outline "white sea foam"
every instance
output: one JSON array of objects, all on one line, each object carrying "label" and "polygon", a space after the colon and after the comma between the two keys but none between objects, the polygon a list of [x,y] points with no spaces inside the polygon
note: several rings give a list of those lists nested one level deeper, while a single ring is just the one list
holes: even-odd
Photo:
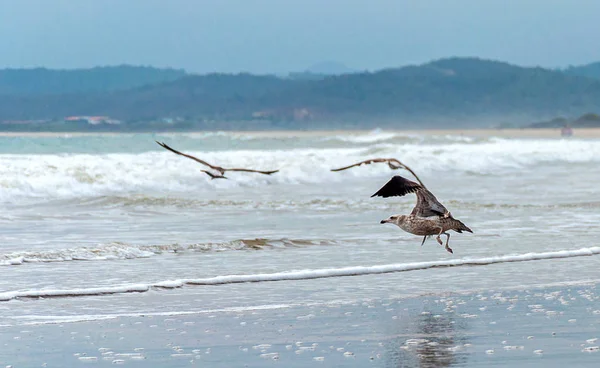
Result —
[{"label": "white sea foam", "polygon": [[127,259],[142,258],[146,258],[163,251],[175,250],[180,247],[176,244],[169,246],[138,246],[119,243],[114,243],[93,247],[89,247],[58,249],[50,250],[13,252],[4,254],[0,254],[0,266],[5,266],[20,265],[24,263],[53,262],[77,261],[82,260],[88,261],[95,260]]},{"label": "white sea foam", "polygon": [[326,141],[335,140],[343,142],[358,143],[372,143],[383,142],[391,140],[395,138],[408,138],[412,136],[403,134],[395,133],[385,132],[378,130],[374,130],[367,134],[353,134],[339,135],[328,137],[322,139]]},{"label": "white sea foam", "polygon": [[600,254],[600,247],[537,253],[530,253],[478,258],[467,258],[447,260],[368,266],[361,266],[338,268],[304,270],[259,274],[233,275],[225,275],[199,279],[166,280],[161,282],[79,289],[46,289],[13,291],[0,293],[0,302],[20,298],[61,297],[83,296],[140,292],[163,288],[168,289],[177,288],[185,286],[216,285],[239,283],[318,279],[323,278],[366,275],[404,272],[437,268],[475,266],[481,266],[500,263],[529,261],[589,256]]},{"label": "white sea foam", "polygon": [[147,258],[159,254],[177,252],[203,252],[235,250],[261,249],[267,247],[290,247],[321,245],[326,244],[334,244],[334,241],[314,239],[299,239],[277,238],[270,239],[262,238],[250,238],[248,239],[240,239],[224,242],[215,242],[184,244],[179,244],[139,245],[116,242],[89,247],[79,247],[59,249],[49,249],[37,251],[22,251],[0,254],[0,266],[6,266],[21,265],[25,263],[56,262],[81,261],[99,261],[121,259],[128,259]]},{"label": "white sea foam", "polygon": [[[342,181],[354,177],[371,177],[375,174],[390,173],[386,165],[375,165],[333,174],[330,169],[346,165],[372,156],[375,149],[378,156],[396,157],[420,173],[440,171],[448,169],[494,175],[501,175],[508,170],[520,170],[532,165],[566,163],[600,163],[600,141],[588,140],[516,140],[498,139],[475,143],[471,142],[457,142],[445,138],[435,143],[375,144],[364,147],[338,148],[307,148],[274,150],[185,151],[223,166],[238,166],[265,169],[281,169],[278,173],[271,176],[237,173],[228,174],[233,178],[239,178],[244,180],[212,180],[200,172],[201,166],[191,160],[183,159],[165,151],[156,151],[133,154],[116,153],[100,154],[0,154],[0,201],[14,201],[24,198],[60,198],[93,197],[105,195],[126,195],[132,193],[147,193],[183,191],[205,191],[236,186],[262,186],[270,184],[314,183]],[[393,133],[377,133],[372,135],[377,137]]]},{"label": "white sea foam", "polygon": [[19,298],[40,298],[63,297],[85,296],[128,293],[139,292],[144,292],[150,290],[150,285],[138,284],[129,284],[131,285],[126,285],[107,287],[90,288],[70,289],[60,290],[62,289],[44,289],[6,292],[0,293],[0,301],[6,301]]},{"label": "white sea foam", "polygon": [[[273,310],[290,308],[298,306],[304,306],[307,304],[294,303],[289,304],[278,304],[256,305],[240,307],[233,307],[213,309],[180,311],[154,312],[144,312],[126,313],[70,315],[23,315],[12,317],[14,320],[24,321],[23,325],[34,325],[71,323],[100,320],[108,320],[123,317],[138,317],[143,315],[148,317],[185,316],[203,314],[226,313],[237,313],[251,311]],[[326,302],[327,305],[344,304],[349,304],[354,301],[345,301],[338,300]],[[310,303],[307,305],[320,305],[324,303]],[[0,327],[12,327],[8,324],[6,325],[0,325]]]}]

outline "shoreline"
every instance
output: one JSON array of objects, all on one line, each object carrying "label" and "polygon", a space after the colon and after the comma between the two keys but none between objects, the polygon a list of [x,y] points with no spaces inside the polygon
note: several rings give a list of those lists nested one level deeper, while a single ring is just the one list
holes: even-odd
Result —
[{"label": "shoreline", "polygon": [[[342,130],[280,130],[258,131],[225,131],[221,130],[156,132],[37,132],[0,132],[0,137],[62,137],[69,136],[74,137],[97,136],[138,135],[148,134],[153,135],[198,135],[210,133],[217,133],[247,135],[263,137],[307,137],[329,135],[361,135],[375,132],[380,133],[405,134],[410,135],[453,135],[475,137],[487,137],[491,136],[505,138],[561,138],[559,129],[548,128],[540,129],[462,129],[396,129],[390,130],[386,129]],[[581,128],[573,130],[573,138],[600,138],[600,128]]]},{"label": "shoreline", "polygon": [[[303,367],[318,363],[330,366],[361,367],[411,366],[428,367],[451,366],[474,367],[491,365],[540,367],[595,366],[600,351],[597,328],[600,314],[596,304],[600,297],[598,283],[589,286],[567,287],[528,288],[518,291],[484,291],[470,294],[430,295],[404,299],[380,297],[359,300],[346,304],[315,305],[307,303],[282,309],[249,309],[182,315],[153,315],[127,316],[111,319],[49,324],[29,324],[27,320],[15,325],[5,325],[0,328],[0,342],[4,347],[0,353],[0,362],[17,366],[71,366],[83,362],[105,364],[134,364],[141,361],[150,366],[171,367],[194,364],[221,367],[243,366],[260,367],[271,364],[282,364],[287,367]],[[22,351],[23,343],[28,345],[27,351]]]}]

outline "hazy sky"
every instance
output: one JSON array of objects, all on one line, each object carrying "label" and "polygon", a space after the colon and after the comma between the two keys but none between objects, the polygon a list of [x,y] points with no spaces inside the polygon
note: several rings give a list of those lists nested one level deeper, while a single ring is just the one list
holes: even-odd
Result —
[{"label": "hazy sky", "polygon": [[600,61],[599,37],[600,33],[600,1],[592,0],[329,0],[0,0],[0,67],[27,67],[74,68],[127,63],[182,68],[194,72],[227,72],[282,73],[301,70],[321,61],[339,61],[355,69],[374,69],[424,62],[437,58],[452,56],[476,56],[501,60],[523,65],[536,65],[555,67]]}]

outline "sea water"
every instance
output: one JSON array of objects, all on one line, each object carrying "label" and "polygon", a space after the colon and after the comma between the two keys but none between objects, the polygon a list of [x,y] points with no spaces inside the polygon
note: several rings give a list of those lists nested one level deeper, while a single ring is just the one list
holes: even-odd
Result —
[{"label": "sea water", "polygon": [[[440,135],[376,130],[371,132],[255,133],[108,134],[100,135],[63,134],[0,136],[0,325],[11,326],[111,319],[119,316],[180,315],[217,311],[267,310],[287,307],[342,303],[433,294],[523,289],[539,286],[593,283],[600,280],[599,231],[600,211],[600,139],[547,139],[490,137],[480,138],[454,134]],[[329,170],[373,157],[394,157],[411,167],[450,212],[475,232],[451,235],[450,244],[455,254],[448,253],[432,239],[420,246],[421,238],[379,222],[393,214],[409,214],[416,201],[415,197],[369,198],[396,173],[412,179],[409,173],[379,163],[334,173]],[[227,180],[213,180],[199,170],[206,167],[160,148],[155,140],[223,167],[241,167],[281,171],[270,176],[252,173],[226,172]]]}]

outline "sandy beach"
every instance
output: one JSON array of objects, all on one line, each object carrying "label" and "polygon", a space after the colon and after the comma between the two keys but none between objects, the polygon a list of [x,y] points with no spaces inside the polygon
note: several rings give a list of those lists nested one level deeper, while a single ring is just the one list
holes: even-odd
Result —
[{"label": "sandy beach", "polygon": [[[490,136],[505,138],[560,138],[560,129],[439,129],[417,130],[392,130],[384,129],[385,133],[390,133],[424,135],[453,135],[473,137],[492,137]],[[325,130],[303,131],[228,131],[227,134],[234,134],[251,135],[257,137],[276,137],[280,136],[291,137],[312,137],[326,135],[362,135],[372,130]],[[149,133],[122,133],[100,132],[0,132],[0,137],[59,137],[70,136],[74,137],[95,136],[111,136],[126,135],[147,134]],[[573,130],[575,137],[584,138],[600,138],[600,128],[578,128]],[[164,135],[175,134],[192,135],[200,135],[211,133],[210,131],[200,131],[198,132],[164,132],[159,134]]]}]

